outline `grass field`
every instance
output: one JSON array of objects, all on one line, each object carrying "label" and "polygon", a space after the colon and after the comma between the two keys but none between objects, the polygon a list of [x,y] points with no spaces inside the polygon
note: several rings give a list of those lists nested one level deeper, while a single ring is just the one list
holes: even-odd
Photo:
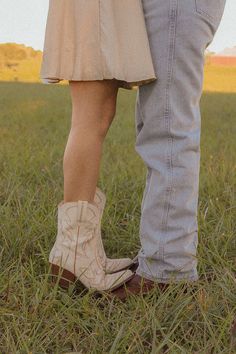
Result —
[{"label": "grass field", "polygon": [[[195,292],[182,293],[180,285],[171,285],[166,293],[160,295],[156,289],[146,298],[131,298],[125,304],[105,299],[94,299],[93,294],[83,292],[81,296],[52,287],[48,279],[48,253],[55,239],[57,203],[62,199],[62,157],[68,132],[71,109],[68,87],[60,85],[55,86],[35,84],[11,83],[0,83],[0,215],[1,219],[0,240],[0,354],[31,353],[122,353],[221,354],[236,354],[236,338],[230,334],[230,326],[236,314],[236,250],[235,199],[236,141],[235,137],[236,93],[204,93],[201,104],[202,112],[201,167],[199,209],[199,267],[200,281],[194,286]],[[146,172],[145,167],[134,149],[135,134],[134,125],[134,110],[135,92],[120,91],[117,115],[106,140],[99,184],[107,194],[107,202],[102,223],[104,243],[108,256],[134,256],[139,248],[139,230],[140,207]]]}]

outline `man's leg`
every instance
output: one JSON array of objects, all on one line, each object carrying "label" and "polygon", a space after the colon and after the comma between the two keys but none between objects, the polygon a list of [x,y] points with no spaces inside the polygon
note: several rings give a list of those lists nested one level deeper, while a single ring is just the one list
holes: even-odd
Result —
[{"label": "man's leg", "polygon": [[141,87],[138,93],[136,111],[136,131],[137,135],[135,147],[148,169],[145,189],[142,202],[142,210],[140,226],[140,238],[142,247],[139,253],[139,266],[137,270],[137,274],[149,279],[164,283],[172,279],[193,281],[198,279],[196,254],[198,242],[198,230],[197,215],[199,180],[200,152],[200,135],[201,121],[199,104],[202,88],[204,60],[204,52],[206,47],[212,40],[223,13],[225,0],[143,0],[143,4],[149,39],[158,81]]}]

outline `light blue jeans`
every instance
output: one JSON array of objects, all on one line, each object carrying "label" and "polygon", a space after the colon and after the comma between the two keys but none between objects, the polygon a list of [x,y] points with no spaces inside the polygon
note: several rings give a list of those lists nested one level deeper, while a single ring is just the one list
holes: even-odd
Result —
[{"label": "light blue jeans", "polygon": [[158,77],[157,81],[141,87],[138,92],[136,108],[136,139],[135,148],[147,167],[146,184],[141,207],[140,235],[141,247],[138,255],[139,265],[136,273],[149,279],[167,283],[171,280],[178,281],[183,280],[194,281],[198,279],[197,264],[198,226],[197,216],[199,183],[201,119],[199,105],[202,89],[205,49],[212,40],[222,17],[225,4],[225,0],[142,0],[146,22],[155,69]]}]

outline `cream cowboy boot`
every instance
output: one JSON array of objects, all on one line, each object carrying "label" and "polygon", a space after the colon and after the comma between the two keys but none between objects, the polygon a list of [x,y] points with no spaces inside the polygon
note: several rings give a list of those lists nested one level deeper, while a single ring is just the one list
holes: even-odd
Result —
[{"label": "cream cowboy boot", "polygon": [[100,291],[113,290],[121,285],[133,277],[133,273],[129,270],[122,271],[112,274],[105,273],[98,254],[98,244],[96,230],[99,224],[100,212],[99,208],[95,205],[86,201],[79,201],[66,203],[62,202],[58,205],[58,232],[56,241],[49,255],[49,261],[51,265],[52,275],[55,277],[60,276],[59,284],[64,288],[68,288],[69,284],[78,280],[86,287],[95,289]]},{"label": "cream cowboy boot", "polygon": [[102,216],[106,201],[106,197],[104,193],[102,192],[100,188],[97,187],[94,199],[94,201],[98,206],[100,210],[100,218],[98,226],[96,229],[97,236],[98,242],[98,253],[101,260],[101,263],[106,273],[113,273],[127,268],[134,264],[135,260],[133,260],[129,258],[111,259],[107,257],[104,248],[101,235],[101,222]]}]

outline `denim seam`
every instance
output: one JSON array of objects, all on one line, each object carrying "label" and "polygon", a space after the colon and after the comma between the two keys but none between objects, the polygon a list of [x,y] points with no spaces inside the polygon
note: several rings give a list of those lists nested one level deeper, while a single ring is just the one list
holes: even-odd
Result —
[{"label": "denim seam", "polygon": [[[168,134],[168,144],[167,159],[168,179],[168,183],[165,196],[165,200],[163,210],[162,225],[163,229],[167,232],[168,228],[168,219],[173,187],[173,164],[172,160],[173,148],[174,141],[170,129],[171,119],[171,115],[170,90],[173,77],[173,65],[175,53],[176,33],[177,22],[177,18],[178,0],[170,0],[170,12],[169,17],[170,21],[169,30],[169,45],[168,54],[167,83],[165,91],[166,92],[165,96],[166,102],[164,114],[165,127]],[[164,260],[164,246],[163,244],[161,250],[162,256],[162,260]]]},{"label": "denim seam", "polygon": [[138,88],[138,96],[137,103],[137,107],[139,111],[141,116],[142,122],[144,125],[144,114],[142,108],[141,99],[141,95],[140,88]]},{"label": "denim seam", "polygon": [[[137,112],[135,113],[138,114],[138,111],[141,117],[142,123],[144,126],[144,121],[145,121],[144,117],[144,113],[142,109],[141,99],[140,88],[138,88],[138,95],[136,105]],[[145,189],[145,193],[143,197],[142,204],[143,205],[144,205],[145,199],[147,194],[150,187],[150,182],[152,175],[150,175],[149,178],[149,182],[146,187]],[[147,174],[150,174],[149,168],[147,171],[146,178],[147,180]],[[141,128],[136,137],[137,140],[137,138],[142,129],[143,128]],[[148,169],[148,166],[147,167]]]},{"label": "denim seam", "polygon": [[[217,24],[219,23],[219,21],[218,17],[213,16],[211,15],[206,11],[202,9],[200,5],[198,5],[198,0],[195,0],[195,9],[196,13],[204,18],[206,18],[211,24],[212,25],[216,28]],[[223,7],[224,9],[224,6]]]},{"label": "denim seam", "polygon": [[149,169],[149,167],[147,167],[146,178],[147,183],[146,184],[144,193],[142,201],[142,207],[141,211],[143,211],[143,207],[145,202],[145,200],[150,188],[150,184],[151,186],[150,182],[152,175]]}]

